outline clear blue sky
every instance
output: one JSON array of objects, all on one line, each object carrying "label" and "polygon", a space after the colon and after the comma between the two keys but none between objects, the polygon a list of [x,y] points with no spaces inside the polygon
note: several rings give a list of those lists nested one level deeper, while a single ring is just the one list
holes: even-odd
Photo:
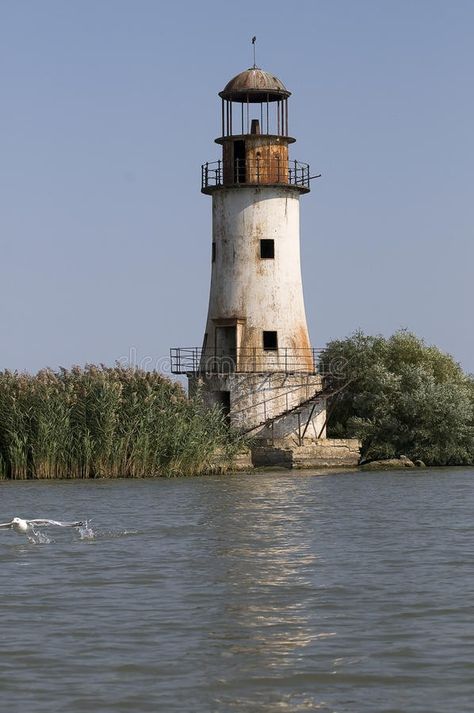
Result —
[{"label": "clear blue sky", "polygon": [[200,345],[206,316],[210,273],[211,199],[200,194],[200,163],[218,158],[219,92],[232,76],[251,65],[251,36],[258,35],[258,65],[277,74],[290,90],[290,130],[297,139],[292,155],[323,174],[302,202],[302,257],[307,314],[313,345],[321,346],[356,329],[387,335],[404,326],[451,353],[468,371],[474,371],[473,300],[474,232],[474,42],[474,2],[470,0],[310,0],[295,2],[162,2],[151,0],[0,0],[0,276],[0,368],[29,369],[95,362],[111,363],[135,350],[138,359],[166,357],[169,347]]}]

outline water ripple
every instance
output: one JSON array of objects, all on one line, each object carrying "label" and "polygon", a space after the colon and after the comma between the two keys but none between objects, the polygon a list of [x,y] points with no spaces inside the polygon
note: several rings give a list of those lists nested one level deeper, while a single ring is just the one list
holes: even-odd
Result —
[{"label": "water ripple", "polygon": [[29,709],[37,713],[118,713],[178,713],[262,713],[312,711],[339,713],[471,713],[474,696],[473,618],[474,556],[471,521],[474,502],[474,470],[448,469],[415,474],[343,474],[326,478],[281,474],[154,481],[0,483],[3,512],[41,512],[57,519],[91,518],[91,523],[77,534],[54,532],[54,541],[37,546],[9,532],[0,533],[0,562],[3,586],[1,615],[0,698],[6,711]]}]

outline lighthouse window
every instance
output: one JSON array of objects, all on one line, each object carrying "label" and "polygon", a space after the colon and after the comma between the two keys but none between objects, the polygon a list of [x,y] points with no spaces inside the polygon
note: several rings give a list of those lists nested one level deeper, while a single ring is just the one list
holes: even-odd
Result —
[{"label": "lighthouse window", "polygon": [[214,242],[212,242],[212,262],[214,263],[216,259],[216,243]]},{"label": "lighthouse window", "polygon": [[274,247],[274,239],[261,239],[260,242],[260,257],[263,259],[274,259],[275,254]]},{"label": "lighthouse window", "polygon": [[263,331],[263,349],[267,351],[278,350],[278,340],[276,331]]}]

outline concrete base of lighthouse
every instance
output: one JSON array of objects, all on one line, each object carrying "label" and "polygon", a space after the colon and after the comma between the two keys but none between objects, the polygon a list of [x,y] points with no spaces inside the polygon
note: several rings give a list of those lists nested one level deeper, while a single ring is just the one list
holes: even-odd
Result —
[{"label": "concrete base of lighthouse", "polygon": [[246,470],[263,467],[304,468],[352,468],[358,465],[360,454],[360,442],[356,439],[327,439],[326,434],[326,399],[320,375],[310,374],[287,374],[277,372],[264,374],[233,373],[214,375],[189,375],[189,396],[199,395],[208,407],[221,406],[226,411],[230,425],[251,437],[251,447],[244,453],[239,454],[231,465],[232,470]]},{"label": "concrete base of lighthouse", "polygon": [[206,374],[189,376],[189,396],[199,395],[208,407],[221,406],[227,414],[230,425],[242,432],[262,441],[272,443],[276,440],[289,439],[296,439],[299,444],[304,436],[309,439],[326,438],[326,400],[324,396],[321,376],[312,374],[272,372],[263,374],[253,373]]},{"label": "concrete base of lighthouse", "polygon": [[233,470],[247,470],[260,467],[309,468],[352,468],[358,465],[360,454],[360,442],[356,439],[326,439],[326,400],[320,375],[310,374],[287,374],[277,372],[268,374],[242,373],[189,375],[189,396],[199,395],[208,407],[221,406],[226,411],[230,425],[251,436],[251,447],[244,453],[239,454],[231,465]]}]

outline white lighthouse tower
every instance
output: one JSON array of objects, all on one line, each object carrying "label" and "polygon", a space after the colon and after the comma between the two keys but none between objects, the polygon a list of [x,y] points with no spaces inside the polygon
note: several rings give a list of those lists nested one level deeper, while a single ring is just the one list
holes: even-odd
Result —
[{"label": "white lighthouse tower", "polygon": [[171,349],[173,373],[187,373],[191,395],[198,390],[207,404],[222,406],[232,425],[250,434],[262,444],[298,445],[325,439],[326,403],[323,379],[318,372],[317,353],[311,346],[306,320],[301,273],[299,216],[300,198],[310,191],[310,170],[307,164],[289,158],[289,148],[296,140],[289,135],[288,101],[290,93],[277,77],[255,66],[232,78],[221,92],[221,136],[215,140],[223,149],[220,160],[202,165],[202,192],[212,197],[212,269],[208,314],[202,348]]}]

